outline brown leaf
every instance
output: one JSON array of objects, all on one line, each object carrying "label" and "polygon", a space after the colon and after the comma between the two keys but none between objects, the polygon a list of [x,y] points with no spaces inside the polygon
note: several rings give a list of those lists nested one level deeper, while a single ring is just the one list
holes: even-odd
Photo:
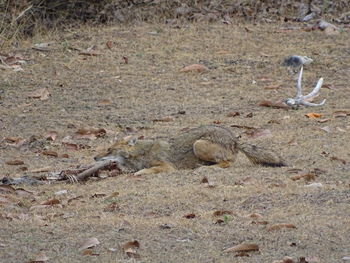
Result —
[{"label": "brown leaf", "polygon": [[93,254],[93,250],[91,249],[86,249],[82,250],[81,254],[82,252],[82,255],[89,256]]},{"label": "brown leaf", "polygon": [[139,256],[136,252],[139,247],[140,247],[140,243],[136,240],[135,241],[131,241],[124,244],[122,246],[123,251],[130,257],[139,258]]},{"label": "brown leaf", "polygon": [[170,117],[165,117],[161,119],[154,119],[151,121],[156,122],[170,122],[174,121],[174,119]]},{"label": "brown leaf", "polygon": [[283,223],[280,224],[276,224],[271,226],[266,229],[269,231],[280,230],[286,228],[290,229],[295,228],[297,227],[293,224]]},{"label": "brown leaf", "polygon": [[333,156],[329,158],[333,161],[339,161],[343,164],[346,165],[347,163],[347,161],[338,157],[334,156]]},{"label": "brown leaf", "polygon": [[13,160],[9,160],[5,162],[7,165],[22,165],[25,163],[21,160],[15,159]]},{"label": "brown leaf", "polygon": [[285,257],[281,260],[276,260],[271,263],[297,263],[292,259],[294,258],[288,257],[287,256]]},{"label": "brown leaf", "polygon": [[301,179],[305,179],[305,181],[310,182],[308,181],[312,181],[316,179],[316,175],[313,173],[303,173],[305,174],[301,174],[290,177],[291,180],[296,181]]},{"label": "brown leaf", "polygon": [[113,102],[111,100],[107,99],[102,99],[104,100],[100,100],[98,103],[98,104],[103,105],[109,105]]},{"label": "brown leaf", "polygon": [[267,85],[269,86],[265,86],[264,89],[267,90],[276,90],[280,88],[282,86],[280,85]]},{"label": "brown leaf", "polygon": [[100,244],[99,240],[97,238],[93,237],[94,238],[89,238],[85,240],[79,248],[79,250],[84,250],[90,248],[92,248]]},{"label": "brown leaf", "polygon": [[249,218],[258,219],[262,218],[262,215],[257,213],[253,213],[248,215]]},{"label": "brown leaf", "polygon": [[309,113],[305,114],[305,116],[311,119],[319,118],[322,117],[322,114],[314,113]]},{"label": "brown leaf", "polygon": [[42,151],[41,154],[54,157],[58,157],[58,153],[54,151],[48,150],[44,150],[46,151]]},{"label": "brown leaf", "polygon": [[47,88],[41,88],[43,89],[39,89],[32,92],[28,94],[28,97],[31,98],[36,98],[42,100],[47,100],[49,98],[50,94]]},{"label": "brown leaf", "polygon": [[318,120],[319,123],[323,123],[333,120],[330,118],[324,118],[326,119],[322,119]]},{"label": "brown leaf", "polygon": [[83,129],[78,129],[78,130],[75,137],[81,139],[88,139],[93,140],[99,137],[103,137],[106,133],[106,130],[104,129],[89,129],[81,128]]},{"label": "brown leaf", "polygon": [[207,177],[203,177],[201,181],[201,183],[209,183],[209,181]]},{"label": "brown leaf", "polygon": [[66,149],[71,150],[79,150],[81,148],[78,144],[66,142],[62,142],[62,145],[64,145]]},{"label": "brown leaf", "polygon": [[69,155],[66,153],[62,153],[64,154],[60,154],[59,157],[60,158],[69,158]]},{"label": "brown leaf", "polygon": [[229,117],[233,117],[240,116],[240,113],[236,111],[237,112],[231,112],[227,113],[227,115],[225,116]]},{"label": "brown leaf", "polygon": [[210,70],[205,66],[200,64],[193,64],[188,66],[187,66],[181,69],[180,72],[202,72]]},{"label": "brown leaf", "polygon": [[231,125],[231,127],[242,128],[242,129],[253,130],[260,129],[257,127],[250,126],[240,125]]},{"label": "brown leaf", "polygon": [[259,102],[258,105],[264,107],[271,107],[276,108],[289,109],[290,107],[282,101],[275,101],[263,100]]},{"label": "brown leaf", "polygon": [[218,210],[214,212],[213,215],[214,216],[218,216],[229,215],[233,215],[233,212],[228,210]]},{"label": "brown leaf", "polygon": [[21,138],[17,137],[6,137],[3,139],[7,142],[12,143],[17,143],[22,140]]},{"label": "brown leaf", "polygon": [[249,243],[244,243],[237,245],[224,250],[224,252],[243,252],[258,251],[259,249],[259,248],[257,244]]},{"label": "brown leaf", "polygon": [[195,218],[197,216],[193,213],[189,213],[191,214],[187,214],[183,216],[184,218],[191,219]]},{"label": "brown leaf", "polygon": [[57,199],[51,199],[46,201],[40,204],[43,205],[47,205],[52,206],[53,205],[60,204],[60,201]]},{"label": "brown leaf", "polygon": [[350,111],[344,111],[346,110],[342,111],[344,110],[340,111],[335,111],[333,114],[334,117],[348,117],[346,116],[350,115]]},{"label": "brown leaf", "polygon": [[262,77],[258,78],[259,81],[264,82],[269,82],[274,81],[272,79],[265,77]]},{"label": "brown leaf", "polygon": [[323,84],[322,88],[326,88],[332,90],[337,90],[337,88],[332,84]]}]

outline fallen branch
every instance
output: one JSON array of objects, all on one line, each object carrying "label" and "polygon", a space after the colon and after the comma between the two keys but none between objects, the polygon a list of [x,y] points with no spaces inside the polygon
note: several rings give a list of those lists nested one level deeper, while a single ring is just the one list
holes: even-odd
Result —
[{"label": "fallen branch", "polygon": [[76,175],[71,175],[67,174],[65,175],[65,179],[70,181],[70,183],[75,183],[79,181],[83,181],[87,179],[88,177],[92,176],[100,170],[109,166],[113,164],[115,162],[112,160],[106,160],[108,161],[98,162],[93,166],[81,172]]}]

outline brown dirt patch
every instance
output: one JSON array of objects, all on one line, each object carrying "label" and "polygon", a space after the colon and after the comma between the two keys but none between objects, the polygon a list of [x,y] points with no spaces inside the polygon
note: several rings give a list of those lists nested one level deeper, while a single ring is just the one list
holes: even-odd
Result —
[{"label": "brown dirt patch", "polygon": [[[1,138],[16,137],[27,140],[21,148],[15,148],[3,139],[0,144],[1,176],[17,177],[36,169],[48,166],[51,172],[90,163],[98,151],[107,146],[125,129],[145,138],[165,137],[178,134],[183,128],[219,122],[228,127],[235,125],[252,126],[270,130],[272,135],[253,139],[247,137],[244,129],[232,128],[244,140],[272,148],[281,153],[289,163],[289,167],[269,168],[254,166],[241,154],[234,166],[227,169],[205,167],[192,171],[178,171],[173,173],[139,177],[125,175],[73,185],[57,184],[22,187],[36,193],[26,196],[17,194],[12,201],[1,199],[0,216],[2,223],[0,230],[0,256],[8,262],[22,262],[31,259],[40,252],[44,252],[52,262],[122,262],[130,260],[121,247],[125,242],[136,240],[141,244],[137,252],[142,262],[271,262],[290,255],[296,259],[303,257],[318,257],[320,262],[341,262],[342,257],[350,256],[349,245],[350,157],[348,145],[350,138],[349,116],[333,117],[334,112],[341,110],[349,111],[349,31],[330,37],[321,32],[281,31],[281,25],[241,25],[197,24],[175,28],[155,24],[125,27],[87,28],[62,34],[36,38],[23,43],[14,51],[31,59],[22,72],[1,71],[0,102],[0,120]],[[309,55],[315,62],[306,68],[303,82],[305,89],[310,89],[320,76],[325,78],[325,86],[332,85],[333,89],[322,88],[320,97],[315,100],[328,99],[324,106],[313,109],[286,110],[260,107],[257,102],[265,99],[276,100],[294,96],[294,83],[285,68],[280,66],[281,60],[291,54]],[[309,183],[302,179],[293,181],[292,168],[308,171],[317,169],[315,183],[321,183],[323,187],[305,187]],[[237,253],[226,253],[222,250],[244,242],[258,244],[259,252],[248,252],[248,257],[236,257]],[[105,128],[108,134],[94,140],[73,138],[78,128]],[[101,243],[93,250],[99,256],[83,255],[78,249],[84,240],[95,236]],[[39,52],[30,48],[32,43],[55,41],[59,43],[57,51]],[[210,69],[202,73],[179,73],[180,68],[195,63],[204,65]],[[29,98],[27,94],[42,88],[47,88],[51,96],[45,100]],[[98,56],[84,56],[70,47],[85,49],[96,44]],[[61,143],[68,136],[83,148],[77,150],[69,150]],[[314,111],[331,120],[323,124],[304,115]],[[29,208],[56,197],[61,203],[45,208]],[[297,227],[269,231],[269,227],[282,223],[292,224]],[[47,141],[42,135],[50,131],[57,131],[56,141]],[[216,217],[212,214],[217,210],[233,211],[230,215]],[[205,175],[216,187],[206,187],[200,182]],[[7,165],[10,160],[22,160],[24,165]],[[40,154],[43,150],[57,152],[58,156]],[[55,196],[55,192],[66,189],[68,194]],[[239,116],[227,117],[229,112],[240,112]],[[192,220],[184,216],[192,213],[196,216]],[[263,89],[278,84],[279,89]],[[171,122],[153,122],[166,118]],[[111,41],[111,50],[106,45],[107,41]]]}]

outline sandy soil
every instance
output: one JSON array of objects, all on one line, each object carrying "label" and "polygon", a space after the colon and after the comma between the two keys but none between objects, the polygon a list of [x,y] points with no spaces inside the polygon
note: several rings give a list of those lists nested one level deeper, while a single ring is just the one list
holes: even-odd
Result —
[{"label": "sandy soil", "polygon": [[[204,124],[218,123],[232,129],[242,140],[274,149],[287,160],[289,167],[273,168],[254,166],[241,154],[233,167],[225,169],[208,167],[147,176],[119,175],[98,180],[93,178],[84,184],[54,184],[13,186],[16,190],[0,187],[0,246],[1,262],[28,262],[41,252],[49,258],[48,262],[179,262],[271,262],[290,256],[297,262],[342,262],[342,257],[350,257],[349,239],[350,235],[350,153],[349,149],[350,131],[349,77],[350,73],[350,38],[347,30],[336,36],[328,36],[319,31],[285,30],[286,25],[242,25],[194,24],[176,28],[160,25],[148,25],[73,29],[64,33],[54,33],[24,41],[15,49],[9,51],[30,59],[20,72],[2,69],[0,83],[0,176],[14,178],[26,175],[42,175],[93,163],[93,156],[116,140],[128,134],[150,138],[176,136],[183,129]],[[305,90],[310,91],[320,76],[326,80],[315,103],[327,98],[323,107],[290,110],[260,107],[260,100],[281,100],[295,95],[295,80],[281,64],[282,59],[291,54],[307,55],[313,58],[315,62],[305,68],[303,83]],[[228,248],[243,243],[257,244],[260,250],[244,253],[224,251]],[[205,64],[210,70],[202,73],[179,73],[180,68],[195,63]],[[99,138],[77,136],[76,132],[80,129],[105,129],[107,133]],[[57,49],[44,52],[31,49],[32,44],[50,41],[57,43]],[[84,239],[96,237],[100,243],[90,251],[79,250]],[[31,98],[29,94],[46,87],[50,95],[47,99]],[[98,56],[80,55],[76,48],[83,50],[95,45]],[[139,242],[140,248],[131,248],[127,254],[122,244],[135,240]],[[51,199],[57,199],[59,204],[38,206]],[[323,114],[320,118],[312,119],[305,117],[309,113]],[[47,140],[47,132],[57,132],[55,140]],[[282,223],[289,224],[290,228],[272,229]],[[9,165],[15,160],[22,161],[23,165]],[[33,173],[39,168],[46,168],[47,172]],[[205,176],[211,185],[200,183]],[[229,117],[232,112],[238,112],[239,116]],[[67,190],[66,194],[56,194],[61,190]],[[297,180],[296,176],[310,174]],[[71,147],[63,142],[73,143]]]}]

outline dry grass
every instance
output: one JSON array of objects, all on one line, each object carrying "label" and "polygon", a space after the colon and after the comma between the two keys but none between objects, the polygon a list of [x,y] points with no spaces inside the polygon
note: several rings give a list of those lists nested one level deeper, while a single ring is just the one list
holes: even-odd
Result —
[{"label": "dry grass", "polygon": [[[20,150],[1,142],[1,175],[15,177],[23,174],[19,167],[6,165],[5,160],[22,159],[28,170],[48,166],[54,171],[89,163],[98,150],[110,144],[121,130],[128,126],[135,134],[147,137],[160,137],[178,134],[181,129],[219,121],[225,126],[236,125],[254,126],[271,129],[273,136],[256,139],[254,143],[272,148],[281,153],[291,166],[283,168],[269,168],[252,166],[242,154],[232,168],[224,169],[205,167],[192,171],[185,171],[141,177],[126,175],[75,185],[59,184],[23,187],[36,193],[31,198],[15,197],[21,200],[19,205],[1,205],[0,251],[6,262],[26,262],[42,250],[50,258],[50,262],[131,262],[119,246],[128,241],[138,240],[141,246],[138,251],[141,262],[268,262],[288,256],[296,258],[316,256],[320,262],[341,262],[341,257],[350,255],[349,246],[349,151],[346,145],[350,138],[349,117],[335,118],[331,115],[338,110],[350,110],[348,100],[350,93],[348,80],[350,59],[348,31],[332,38],[318,32],[279,32],[278,25],[238,25],[196,24],[176,29],[156,24],[130,27],[84,28],[78,31],[43,37],[37,36],[31,41],[23,42],[16,51],[32,59],[22,72],[2,71],[0,91],[0,128],[2,137],[17,136],[28,140],[31,135],[39,136],[37,142]],[[281,99],[294,95],[294,84],[285,69],[280,66],[281,58],[291,54],[309,55],[316,61],[305,71],[304,88],[311,88],[319,77],[325,77],[325,84],[333,84],[336,89],[322,89],[320,97],[328,99],[325,106],[314,109],[284,110],[258,107],[257,103],[263,99]],[[95,127],[108,129],[107,137],[91,141],[80,140],[87,148],[77,151],[69,151],[60,144],[61,140],[82,127]],[[291,167],[306,170],[317,168],[326,171],[315,178],[323,187],[309,188],[304,180],[292,181]],[[236,257],[236,253],[223,253],[224,249],[243,242],[256,243],[260,248],[260,252],[251,252],[248,257]],[[102,243],[94,249],[100,256],[83,256],[78,250],[80,241],[95,236]],[[48,208],[30,210],[30,207],[55,197],[54,192],[67,188],[69,194],[58,196],[62,204]],[[62,43],[57,51],[42,53],[30,49],[31,44],[53,40]],[[193,63],[201,63],[211,68],[209,72],[201,74],[181,74],[178,69]],[[81,56],[67,47],[86,48],[95,44],[102,55],[94,57]],[[52,97],[44,101],[27,98],[29,92],[46,86]],[[40,154],[42,147],[69,155],[69,159],[48,157]],[[303,115],[313,110],[332,120],[322,124]],[[223,224],[214,224],[217,218],[212,215],[216,210],[231,210],[234,214],[224,217]],[[52,143],[39,139],[41,135],[50,130],[58,131],[58,139]],[[297,228],[268,231],[268,227],[278,223],[293,223]],[[213,188],[207,188],[200,182],[205,175],[217,185]],[[105,208],[115,201],[119,208],[113,212],[106,212]],[[152,122],[168,116],[174,118],[173,122]],[[281,89],[266,91],[265,86],[279,84]],[[225,115],[236,110],[242,115],[232,118]],[[232,128],[246,140],[243,129]],[[337,160],[331,160],[332,155],[348,161],[344,164]],[[107,41],[113,41],[112,51],[104,46]],[[197,215],[192,220],[183,217],[190,213]],[[262,216],[257,219],[248,216],[256,212]],[[330,126],[330,133],[320,130],[325,126]],[[94,193],[102,193],[106,196],[93,198]],[[109,105],[100,104],[101,100],[110,100]],[[128,57],[129,64],[124,63],[122,56]],[[162,229],[163,224],[168,224],[171,229]],[[252,112],[252,118],[245,117]]]}]

